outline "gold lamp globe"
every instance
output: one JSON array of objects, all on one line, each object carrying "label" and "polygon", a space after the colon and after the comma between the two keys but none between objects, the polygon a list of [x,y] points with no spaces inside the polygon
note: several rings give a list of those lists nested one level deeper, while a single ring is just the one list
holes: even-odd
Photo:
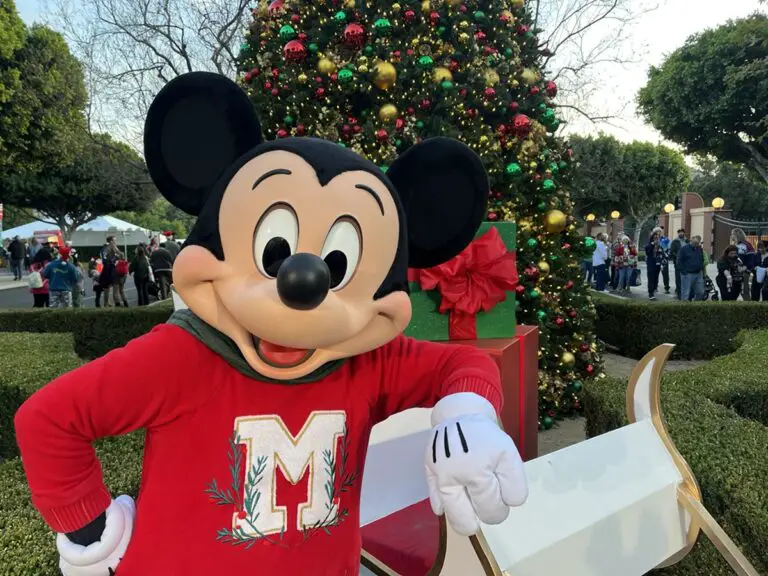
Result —
[{"label": "gold lamp globe", "polygon": [[613,210],[610,215],[612,219],[616,220],[620,218],[620,212],[617,210]]},{"label": "gold lamp globe", "polygon": [[717,197],[712,200],[712,207],[716,209],[721,209],[724,207],[725,203],[724,199],[720,197]]},{"label": "gold lamp globe", "polygon": [[674,211],[675,210],[675,206],[671,203],[667,203],[663,208],[664,212],[668,214]]},{"label": "gold lamp globe", "polygon": [[593,222],[596,218],[595,214],[591,213],[590,213],[585,216],[585,220],[588,222]]}]

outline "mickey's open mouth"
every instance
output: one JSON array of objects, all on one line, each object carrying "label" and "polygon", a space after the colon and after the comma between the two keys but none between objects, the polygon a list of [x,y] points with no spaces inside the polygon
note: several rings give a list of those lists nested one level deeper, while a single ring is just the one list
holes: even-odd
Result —
[{"label": "mickey's open mouth", "polygon": [[280,368],[290,368],[300,365],[310,358],[315,350],[307,349],[300,349],[282,346],[275,344],[253,337],[254,344],[258,355],[262,361],[273,367]]}]

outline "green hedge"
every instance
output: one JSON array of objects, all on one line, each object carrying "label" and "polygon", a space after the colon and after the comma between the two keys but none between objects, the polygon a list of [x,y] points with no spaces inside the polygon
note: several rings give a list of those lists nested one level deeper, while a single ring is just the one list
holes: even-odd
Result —
[{"label": "green hedge", "polygon": [[172,304],[170,300],[156,305],[138,308],[83,309],[73,310],[9,309],[0,311],[0,332],[71,333],[74,337],[74,350],[82,358],[91,359],[104,355],[112,349],[122,347],[129,341],[149,331],[153,327],[166,321],[172,312]]},{"label": "green hedge", "polygon": [[[74,352],[75,339],[72,334],[8,333],[0,337],[0,429],[0,521],[0,576],[59,576],[58,558],[52,533],[32,506],[13,431],[13,416],[20,405],[32,393],[59,375],[80,366],[83,362]],[[113,494],[127,493],[136,496],[140,482],[143,445],[143,433],[136,433],[123,437],[106,439],[97,443],[97,451],[103,467],[107,484]]]},{"label": "green hedge", "polygon": [[[733,343],[739,347],[733,354],[716,359],[707,365],[690,371],[668,373],[662,381],[662,405],[670,433],[680,451],[690,464],[701,486],[705,505],[749,558],[761,574],[768,574],[768,478],[768,380],[763,359],[768,348],[768,331],[752,332],[738,336]],[[584,401],[587,435],[591,437],[607,432],[625,424],[625,382],[608,378],[592,382],[585,386]],[[678,565],[658,571],[666,576],[731,576],[732,572],[703,533],[693,552]]]},{"label": "green hedge", "polygon": [[621,299],[609,296],[595,295],[593,299],[596,309],[595,333],[602,341],[618,349],[621,354],[634,358],[640,358],[649,350],[662,343],[676,344],[672,357],[683,359],[709,359],[735,351],[734,340],[739,332],[744,329],[763,328],[768,326],[768,304],[752,302],[653,302]]}]

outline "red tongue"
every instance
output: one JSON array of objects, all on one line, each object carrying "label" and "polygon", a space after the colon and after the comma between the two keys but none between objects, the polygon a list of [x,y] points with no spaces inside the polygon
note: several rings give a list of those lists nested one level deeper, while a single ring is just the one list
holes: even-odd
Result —
[{"label": "red tongue", "polygon": [[286,347],[271,343],[264,340],[259,340],[259,352],[265,359],[277,365],[294,365],[299,363],[308,355],[308,350]]}]

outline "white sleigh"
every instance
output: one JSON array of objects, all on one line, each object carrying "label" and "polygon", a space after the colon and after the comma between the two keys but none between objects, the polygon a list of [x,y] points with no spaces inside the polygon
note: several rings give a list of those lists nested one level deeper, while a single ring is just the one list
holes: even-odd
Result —
[{"label": "white sleigh", "polygon": [[[660,378],[673,345],[661,345],[639,362],[632,375],[627,395],[628,426],[525,463],[531,495],[524,506],[512,509],[509,518],[500,525],[484,525],[478,535],[469,539],[456,534],[442,518],[440,522],[438,555],[429,576],[542,576],[548,574],[567,574],[571,576],[641,576],[656,567],[671,565],[681,560],[692,548],[701,530],[705,532],[738,575],[755,576],[759,574],[702,505],[700,488],[689,467],[667,433],[660,409]],[[396,415],[374,428],[368,453],[362,488],[361,523],[363,527],[428,498],[423,459],[430,434],[429,410],[419,409]],[[398,576],[396,572],[364,551],[361,562],[361,575]]]}]

